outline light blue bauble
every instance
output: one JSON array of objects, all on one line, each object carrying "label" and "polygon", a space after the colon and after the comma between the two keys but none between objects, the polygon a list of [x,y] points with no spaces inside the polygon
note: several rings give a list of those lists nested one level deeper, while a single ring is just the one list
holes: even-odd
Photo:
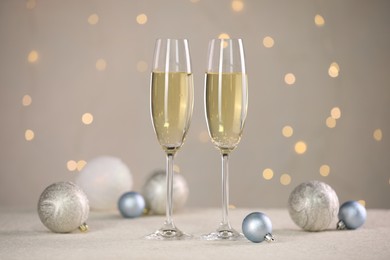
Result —
[{"label": "light blue bauble", "polygon": [[122,216],[126,218],[135,218],[140,216],[143,214],[145,207],[145,201],[142,195],[136,192],[125,192],[120,198],[118,202],[118,208]]},{"label": "light blue bauble", "polygon": [[255,212],[251,213],[245,217],[242,223],[242,229],[243,233],[247,239],[255,243],[257,243],[261,242],[265,240],[273,240],[271,233],[272,231],[272,224],[270,219],[264,214],[260,212]]},{"label": "light blue bauble", "polygon": [[344,203],[343,203],[339,210],[338,217],[339,218],[338,229],[356,229],[362,226],[365,222],[367,215],[366,208],[356,201],[348,201]]}]

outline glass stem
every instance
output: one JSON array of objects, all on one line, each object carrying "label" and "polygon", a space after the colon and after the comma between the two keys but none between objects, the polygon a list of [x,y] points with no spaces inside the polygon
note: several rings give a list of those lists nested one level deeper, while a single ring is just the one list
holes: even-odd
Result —
[{"label": "glass stem", "polygon": [[167,187],[166,202],[166,217],[165,226],[169,228],[169,227],[174,228],[174,225],[172,217],[173,207],[173,180],[174,174],[173,170],[174,156],[173,154],[167,154],[166,165],[166,183]]},{"label": "glass stem", "polygon": [[228,154],[222,154],[222,218],[221,227],[223,228],[227,228],[231,229],[228,216],[229,196],[229,180],[228,159]]}]

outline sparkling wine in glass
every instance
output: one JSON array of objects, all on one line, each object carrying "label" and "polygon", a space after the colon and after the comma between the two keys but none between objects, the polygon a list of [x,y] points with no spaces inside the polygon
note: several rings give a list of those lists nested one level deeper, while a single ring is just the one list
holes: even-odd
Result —
[{"label": "sparkling wine in glass", "polygon": [[153,66],[151,78],[151,116],[154,129],[156,135],[159,143],[166,154],[166,182],[167,186],[166,203],[166,219],[162,227],[145,238],[150,239],[167,240],[180,239],[191,237],[184,233],[175,226],[172,217],[173,206],[172,202],[173,192],[173,173],[174,156],[183,144],[185,138],[190,124],[193,108],[193,78],[191,70],[189,46],[187,39],[159,39],[156,41]]},{"label": "sparkling wine in glass", "polygon": [[222,220],[216,231],[202,236],[202,239],[211,240],[237,240],[242,238],[242,235],[231,227],[228,216],[229,195],[228,166],[228,161],[229,155],[236,147],[240,141],[247,113],[248,101],[248,87],[243,44],[241,39],[212,39],[209,44],[207,71],[205,77],[205,111],[209,134],[214,145],[219,149],[222,159]]}]

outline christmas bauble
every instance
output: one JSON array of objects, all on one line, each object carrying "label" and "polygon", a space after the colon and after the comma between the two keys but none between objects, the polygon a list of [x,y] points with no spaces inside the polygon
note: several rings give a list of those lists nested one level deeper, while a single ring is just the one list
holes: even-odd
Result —
[{"label": "christmas bauble", "polygon": [[145,207],[145,201],[142,195],[136,192],[125,192],[120,198],[118,202],[118,208],[122,216],[126,218],[135,218],[140,216],[143,214]]},{"label": "christmas bauble", "polygon": [[133,180],[129,168],[119,158],[107,156],[100,156],[89,161],[76,178],[76,184],[82,188],[89,198],[90,206],[92,210],[109,210],[116,209],[117,207],[118,198],[125,192],[131,190],[133,185]]},{"label": "christmas bauble", "polygon": [[81,189],[73,183],[69,182],[58,182],[47,187],[42,193],[39,199],[38,206],[38,212],[41,222],[51,231],[59,233],[67,233],[73,231],[78,228],[83,231],[87,230],[87,226],[85,223],[88,217],[89,211],[89,206],[87,197]]},{"label": "christmas bauble", "polygon": [[348,201],[344,203],[340,206],[339,213],[338,212],[339,223],[337,224],[337,228],[340,229],[356,229],[362,226],[365,222],[367,215],[366,208],[356,201]]},{"label": "christmas bauble", "polygon": [[274,239],[271,233],[272,233],[272,223],[268,216],[260,212],[252,212],[245,217],[242,223],[242,230],[245,237],[249,240],[255,243],[258,243],[264,241],[264,240],[269,241],[273,241]]},{"label": "christmas bauble", "polygon": [[289,213],[292,219],[298,226],[307,231],[319,231],[327,229],[332,222],[336,220],[339,207],[339,201],[336,192],[328,185],[319,181],[309,181],[299,185],[292,191],[288,200],[288,207]]},{"label": "christmas bauble", "polygon": [[[157,214],[165,214],[166,208],[166,176],[165,171],[161,170],[151,175],[151,177],[147,180],[142,189],[142,193],[144,197],[146,204],[147,209],[152,213]],[[186,202],[188,197],[189,191],[187,183],[185,179],[181,174],[175,173],[173,183],[173,211],[177,210],[183,207]]]}]

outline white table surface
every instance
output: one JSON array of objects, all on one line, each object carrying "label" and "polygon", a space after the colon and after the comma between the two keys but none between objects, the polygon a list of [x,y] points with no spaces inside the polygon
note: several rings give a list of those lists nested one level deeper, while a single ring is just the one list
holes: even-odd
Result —
[{"label": "white table surface", "polygon": [[318,232],[306,232],[301,230],[292,222],[286,209],[234,209],[229,212],[232,226],[241,232],[241,222],[246,215],[254,211],[260,211],[266,214],[271,218],[273,225],[273,233],[278,241],[273,243],[252,243],[248,240],[236,241],[205,241],[198,239],[201,234],[214,230],[220,221],[220,210],[216,208],[200,209],[186,209],[174,214],[175,224],[184,231],[194,235],[194,239],[182,241],[152,241],[143,239],[143,236],[159,228],[164,220],[164,216],[147,216],[135,219],[126,219],[121,217],[118,212],[91,212],[88,222],[90,229],[88,233],[81,233],[77,231],[67,234],[58,234],[48,231],[41,223],[35,210],[20,210],[0,208],[0,259],[175,259],[348,259],[390,259],[390,210],[368,210],[368,217],[364,226],[358,230],[348,231],[337,231],[332,225],[328,231]]}]

